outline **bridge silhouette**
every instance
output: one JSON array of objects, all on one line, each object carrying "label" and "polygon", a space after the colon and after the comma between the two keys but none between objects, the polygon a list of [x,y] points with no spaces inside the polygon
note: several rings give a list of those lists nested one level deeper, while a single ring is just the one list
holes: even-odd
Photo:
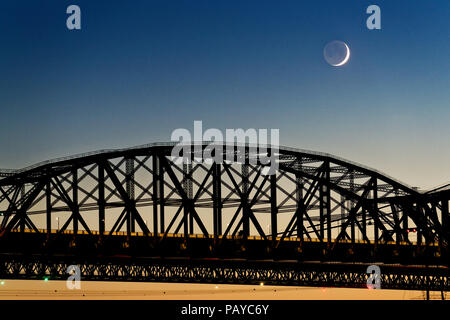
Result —
[{"label": "bridge silhouette", "polygon": [[[179,164],[170,156],[174,143],[156,143],[125,149],[104,150],[42,162],[19,170],[0,170],[0,279],[68,279],[67,269],[70,264],[80,266],[82,280],[113,281],[152,281],[317,286],[366,288],[368,278],[367,267],[375,264],[381,268],[381,287],[387,289],[430,290],[448,291],[450,254],[448,244],[450,233],[449,207],[450,189],[445,187],[423,192],[371,168],[328,154],[284,147],[262,149],[258,152],[277,153],[279,167],[275,175],[264,175],[262,169],[269,164],[248,161],[253,157],[248,145],[223,149],[234,161],[208,163],[195,161]],[[183,155],[192,159],[201,158],[207,143],[190,147],[191,153]]]}]

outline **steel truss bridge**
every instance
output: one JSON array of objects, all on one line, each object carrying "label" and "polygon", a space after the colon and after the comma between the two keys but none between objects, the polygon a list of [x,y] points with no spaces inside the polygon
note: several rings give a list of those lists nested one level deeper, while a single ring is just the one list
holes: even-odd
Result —
[{"label": "steel truss bridge", "polygon": [[450,190],[444,187],[423,193],[380,172],[332,155],[291,148],[259,146],[258,154],[276,155],[278,168],[276,174],[264,175],[263,169],[271,164],[258,161],[250,146],[216,146],[211,154],[227,156],[230,161],[216,162],[199,161],[209,144],[191,145],[183,155],[192,161],[179,164],[171,155],[174,143],[159,143],[124,149],[106,150],[43,162],[20,170],[0,170],[0,279],[68,279],[67,267],[74,264],[80,266],[82,280],[161,281],[311,286],[366,287],[368,265],[376,265],[381,268],[381,288],[448,291],[450,252],[448,245],[450,234],[449,206]]}]

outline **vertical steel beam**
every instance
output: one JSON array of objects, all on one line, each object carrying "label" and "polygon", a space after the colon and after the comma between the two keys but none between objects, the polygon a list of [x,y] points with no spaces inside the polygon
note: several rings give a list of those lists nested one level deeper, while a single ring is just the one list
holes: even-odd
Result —
[{"label": "vertical steel beam", "polygon": [[[26,210],[22,210],[18,209],[20,210],[15,214],[18,214],[20,218],[19,223],[20,232],[23,234],[25,231],[25,222]],[[23,192],[24,194],[24,185],[21,185],[19,188],[23,200],[25,202]],[[13,200],[16,201],[17,201],[17,199]]]},{"label": "vertical steel beam", "polygon": [[378,192],[377,179],[373,177],[373,200],[372,198],[373,203],[372,208],[373,212],[374,226],[374,238],[375,244],[378,244],[379,240],[379,231],[381,222],[380,222],[378,214]]},{"label": "vertical steel beam", "polygon": [[[21,232],[24,232],[25,228],[25,224],[26,218],[25,220],[26,215],[26,211],[22,212],[21,213],[22,218],[21,221]],[[25,188],[25,184],[24,182],[20,189],[20,191],[22,202],[25,198],[25,193],[26,195]]]},{"label": "vertical steel beam", "polygon": [[250,234],[250,215],[248,211],[248,186],[249,178],[248,165],[243,163],[242,166],[241,170],[242,174],[242,196],[243,198],[241,199],[243,206],[242,204],[243,211],[242,209],[243,215],[243,231],[244,237],[248,237]]},{"label": "vertical steel beam", "polygon": [[[420,228],[417,224],[416,226],[416,241],[418,245],[422,244],[423,236],[422,228]],[[423,221],[424,225],[427,218],[425,216],[425,210],[422,209],[419,205],[420,204],[415,204],[414,207],[414,211],[415,209],[417,213],[418,211],[418,216],[425,217]],[[428,245],[429,239],[428,237],[425,237],[425,241]],[[414,237],[414,234],[413,235]]]},{"label": "vertical steel beam", "polygon": [[397,245],[399,245],[402,240],[403,235],[401,231],[401,226],[399,220],[399,216],[398,209],[396,204],[392,204],[391,207],[392,214],[394,218],[395,224],[395,234],[396,240],[395,238],[396,244]]},{"label": "vertical steel beam", "polygon": [[192,200],[192,181],[190,177],[192,170],[192,163],[187,164],[183,162],[183,182],[182,184],[184,192],[187,198],[183,200],[185,201],[184,211],[184,231],[185,235],[194,233],[194,218],[191,213],[191,206],[193,205]]},{"label": "vertical steel beam", "polygon": [[274,172],[270,177],[270,185],[271,193],[270,197],[271,207],[271,227],[272,241],[275,245],[278,232],[277,221],[278,210],[277,201],[277,180],[276,175]]},{"label": "vertical steel beam", "polygon": [[[159,191],[160,186],[159,184],[160,174],[159,157],[155,154],[154,153],[152,157],[153,179],[153,232],[155,236],[156,236],[158,232],[158,204],[160,197],[160,189]],[[161,230],[162,233],[165,230]]]},{"label": "vertical steel beam", "polygon": [[[20,229],[22,233],[25,231],[25,224],[26,218],[25,220],[26,215],[26,211],[21,211],[23,212],[20,212],[21,219],[20,220]],[[21,201],[24,201],[25,197],[25,184],[24,182],[20,188],[20,196]]]},{"label": "vertical steel beam", "polygon": [[105,232],[105,183],[104,170],[102,166],[98,165],[97,164],[98,170],[98,193],[99,219],[99,233],[102,237]]},{"label": "vertical steel beam", "polygon": [[400,219],[397,205],[396,204],[392,204],[391,207],[393,218],[394,216],[395,225],[396,231],[395,229],[396,238],[395,240],[397,245],[399,245],[402,240],[403,242],[403,235],[401,231]]},{"label": "vertical steel beam", "polygon": [[[353,219],[351,220],[350,226],[351,236],[350,234],[352,244],[356,243],[355,242],[355,223]],[[354,177],[354,172],[355,171],[351,170],[350,175],[350,191],[353,193],[355,193]],[[353,209],[355,205],[353,201],[354,200],[349,200],[349,205],[348,209],[350,213]],[[355,218],[356,220],[356,216],[355,214]]]},{"label": "vertical steel beam", "polygon": [[367,231],[367,212],[365,208],[362,208],[361,213],[361,219],[362,239],[364,239],[366,237],[368,240]]},{"label": "vertical steel beam", "polygon": [[[301,244],[302,243],[304,239],[303,226],[303,217],[304,211],[303,213],[304,208],[303,207],[304,203],[303,194],[304,183],[302,178],[301,177],[298,173],[295,174],[296,184],[296,207],[297,217],[296,219],[297,223],[296,227],[297,231],[297,235],[300,239]],[[302,166],[301,158],[300,161],[300,171]]]},{"label": "vertical steel beam", "polygon": [[[184,196],[182,200],[184,205],[183,208],[183,225],[184,235],[187,239],[189,233],[188,224],[188,217],[190,209],[186,198],[185,200]],[[185,178],[186,173],[185,166],[187,165],[183,164],[184,180]],[[185,185],[185,181],[183,181],[183,188],[186,193]]]},{"label": "vertical steel beam", "polygon": [[319,204],[319,235],[320,241],[324,241],[324,229],[325,211],[326,211],[325,206],[325,196],[326,188],[325,184],[320,184],[319,189],[319,199],[320,203]]},{"label": "vertical steel beam", "polygon": [[221,187],[221,165],[214,162],[213,167],[213,224],[214,236],[216,237],[222,234],[222,210]]},{"label": "vertical steel beam", "polygon": [[402,210],[403,228],[404,232],[406,236],[406,239],[403,240],[408,241],[409,239],[409,233],[405,232],[408,230],[409,226],[408,220],[409,218],[409,211],[413,209],[412,206],[413,205],[409,205],[406,203],[402,206]]},{"label": "vertical steel beam", "polygon": [[[320,225],[319,230],[320,240],[323,241],[325,237],[325,219],[328,225],[329,206],[328,202],[329,194],[329,190],[328,192],[329,187],[330,173],[329,162],[325,160],[323,167],[325,174],[325,182],[320,185],[319,196],[320,203],[319,220]],[[331,232],[331,227],[330,230]]]},{"label": "vertical steel beam", "polygon": [[326,176],[326,188],[324,196],[325,203],[326,217],[327,238],[327,244],[331,244],[332,237],[331,218],[331,205],[330,184],[330,166],[328,161],[326,172],[325,178]]},{"label": "vertical steel beam", "polygon": [[76,168],[72,169],[72,198],[73,208],[74,212],[72,213],[73,215],[73,231],[75,235],[77,234],[78,230],[79,207],[78,198],[78,171]]},{"label": "vertical steel beam", "polygon": [[[405,241],[404,236],[402,231],[401,220],[401,213],[400,215],[401,207],[397,204],[392,204],[391,207],[392,207],[392,211],[395,216],[397,221],[398,221],[397,225],[396,238],[396,244],[399,245],[401,241]],[[394,192],[395,192],[395,196],[398,197],[399,195],[399,190],[396,188]]]},{"label": "vertical steel beam", "polygon": [[165,203],[164,182],[164,168],[163,164],[161,160],[158,155],[159,178],[159,196],[160,216],[160,232],[163,233],[165,232]]},{"label": "vertical steel beam", "polygon": [[127,215],[127,233],[135,232],[135,221],[134,217],[132,213],[132,208],[129,208],[130,205],[133,206],[135,205],[134,200],[134,186],[135,188],[134,181],[134,158],[130,157],[131,158],[126,158],[125,162],[126,166],[126,174],[125,178],[126,182],[126,192],[128,196],[129,204],[128,202]]},{"label": "vertical steel beam", "polygon": [[[193,177],[191,176],[193,173],[193,167],[191,162],[189,165],[188,163],[188,175],[187,186],[187,190],[186,194],[188,198],[191,205],[192,206],[194,206],[193,199]],[[189,232],[190,234],[194,234],[194,217],[191,213],[189,216]]]},{"label": "vertical steel beam", "polygon": [[51,186],[50,179],[51,179],[50,177],[46,184],[46,190],[45,188],[46,196],[46,219],[47,233],[50,234],[51,232],[51,213],[52,209],[51,200]]},{"label": "vertical steel beam", "polygon": [[347,214],[347,209],[346,205],[347,201],[345,196],[343,195],[341,195],[341,211],[340,228],[340,232],[343,232],[344,230],[344,222],[346,218]]}]

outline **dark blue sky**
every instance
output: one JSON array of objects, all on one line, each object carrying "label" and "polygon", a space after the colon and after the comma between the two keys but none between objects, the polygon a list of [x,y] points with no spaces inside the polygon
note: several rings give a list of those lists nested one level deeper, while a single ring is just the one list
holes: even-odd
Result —
[{"label": "dark blue sky", "polygon": [[[429,186],[450,180],[450,1],[209,1],[67,1],[55,0],[27,1],[7,0],[0,2],[0,103],[2,114],[0,130],[0,167],[20,167],[53,157],[104,148],[132,146],[145,143],[170,140],[171,131],[180,127],[192,129],[194,120],[203,120],[204,128],[280,128],[280,144],[332,153],[377,168],[411,184]],[[351,49],[351,59],[344,67],[334,68],[327,64],[322,53],[325,45],[332,40],[345,41]],[[82,31],[69,31],[66,27],[66,7],[71,4],[80,5],[82,13]],[[381,7],[382,30],[366,29],[366,7],[375,3]]]}]

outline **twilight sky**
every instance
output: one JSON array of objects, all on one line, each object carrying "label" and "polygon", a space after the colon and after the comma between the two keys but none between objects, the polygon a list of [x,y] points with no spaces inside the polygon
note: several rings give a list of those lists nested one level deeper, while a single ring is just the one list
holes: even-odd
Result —
[{"label": "twilight sky", "polygon": [[[202,120],[204,128],[279,128],[282,145],[332,153],[383,171],[410,184],[425,188],[450,181],[450,2],[446,0],[420,1],[255,1],[251,0],[213,1],[125,1],[47,0],[33,1],[5,0],[0,2],[0,152],[0,168],[17,168],[50,158],[99,149],[131,146],[158,141],[169,141],[171,133],[176,128],[193,129],[193,120]],[[345,41],[351,49],[351,58],[344,67],[334,68],[323,59],[323,47],[332,40]],[[66,27],[66,8],[71,4],[80,5],[82,30],[70,32]],[[381,30],[367,30],[365,9],[373,3],[381,7]]]}]

